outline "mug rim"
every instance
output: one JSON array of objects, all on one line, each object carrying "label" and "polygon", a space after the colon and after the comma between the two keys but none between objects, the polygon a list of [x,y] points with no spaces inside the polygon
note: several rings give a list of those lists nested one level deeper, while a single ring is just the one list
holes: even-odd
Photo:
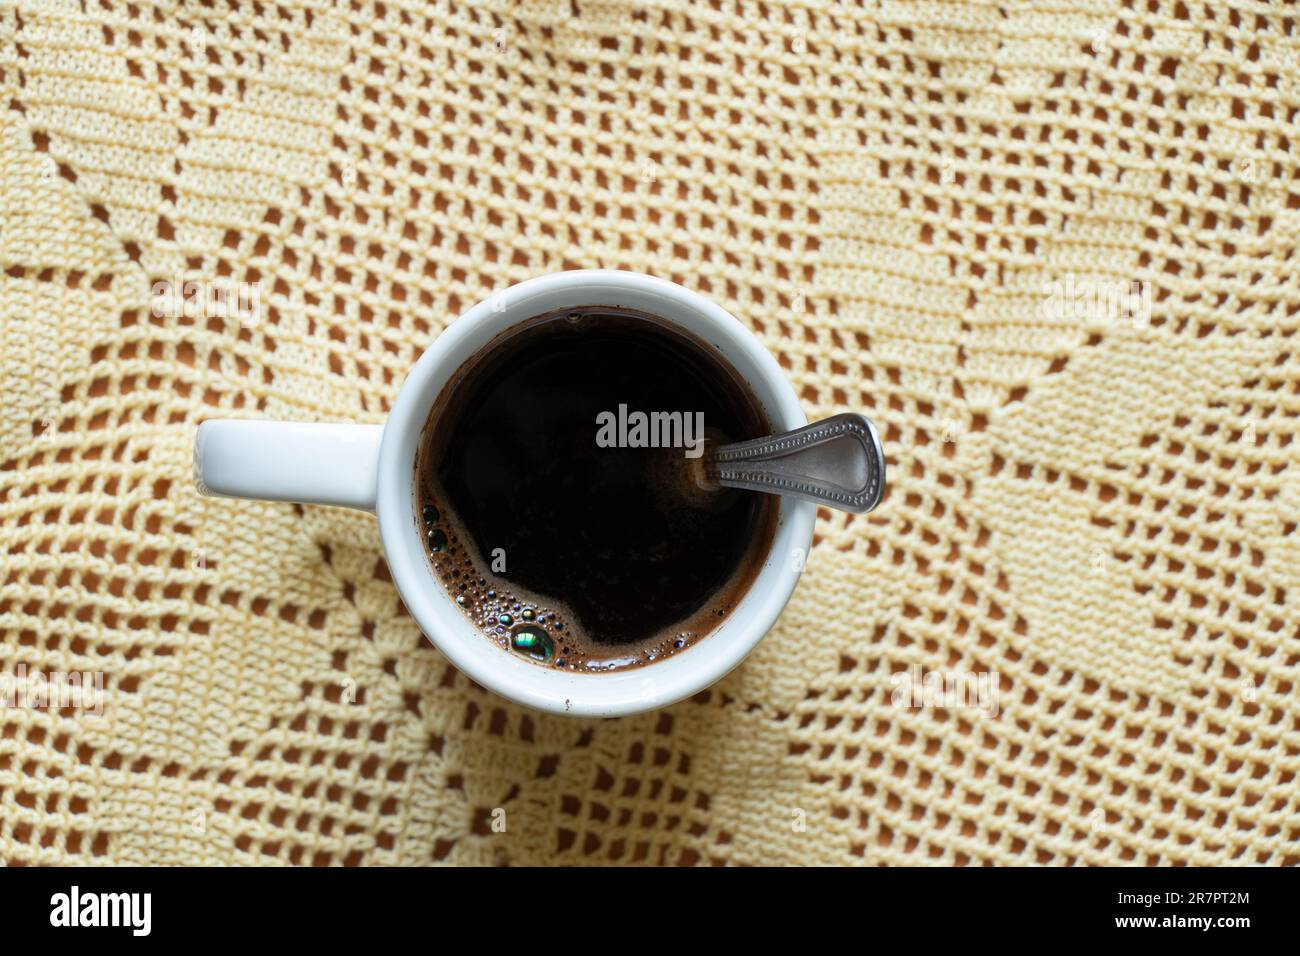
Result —
[{"label": "mug rim", "polygon": [[816,505],[785,497],[778,508],[777,525],[759,571],[723,623],[684,650],[649,664],[602,674],[548,669],[509,653],[480,633],[435,577],[420,534],[415,496],[415,457],[434,402],[468,357],[505,331],[551,309],[527,305],[531,301],[606,293],[621,301],[569,299],[557,308],[653,301],[677,314],[645,309],[670,324],[693,332],[720,351],[718,357],[744,380],[776,430],[788,430],[808,423],[791,385],[773,356],[738,319],[702,295],[658,277],[615,270],[573,270],[534,277],[478,302],[452,322],[438,335],[408,373],[385,423],[380,447],[375,508],[388,567],[402,600],[424,635],[467,677],[502,696],[550,712],[579,716],[617,716],[654,710],[701,692],[739,664],[768,632],[787,603],[801,573],[803,562],[789,559],[797,548],[806,556],[811,545]]}]

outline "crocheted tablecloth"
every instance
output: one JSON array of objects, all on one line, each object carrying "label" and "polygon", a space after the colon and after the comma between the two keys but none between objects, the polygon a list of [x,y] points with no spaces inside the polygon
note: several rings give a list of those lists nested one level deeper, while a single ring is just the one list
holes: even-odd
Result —
[{"label": "crocheted tablecloth", "polygon": [[[1297,270],[1300,23],[1293,8],[1248,2],[1062,0],[1061,4],[881,2],[255,2],[7,0],[0,1],[0,657],[6,675],[98,674],[101,710],[12,695],[0,713],[0,858],[15,863],[1279,863],[1299,860],[1300,380]],[[420,635],[389,580],[372,516],[322,507],[201,499],[189,470],[196,423],[213,416],[380,423],[410,365],[468,305],[529,276],[588,266],[648,271],[696,289],[740,317],[780,359],[811,419],[854,408],[874,417],[888,450],[891,486],[871,516],[823,512],[802,581],[776,628],[738,670],[703,695],[654,714],[605,722],[539,715],[475,687]],[[210,295],[177,307],[158,294],[192,281]]]}]

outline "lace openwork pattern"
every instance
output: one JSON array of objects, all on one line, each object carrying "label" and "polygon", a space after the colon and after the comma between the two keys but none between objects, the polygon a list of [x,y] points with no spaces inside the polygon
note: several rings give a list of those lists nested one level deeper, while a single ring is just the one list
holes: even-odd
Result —
[{"label": "lace openwork pattern", "polygon": [[[1068,0],[1055,4],[710,0],[419,2],[412,0],[0,0],[0,657],[5,671],[102,673],[103,714],[36,706],[0,708],[0,857],[11,863],[1223,863],[1300,861],[1300,478],[1298,13],[1290,6],[1232,0]],[[663,275],[711,297],[751,327],[780,360],[812,418],[861,409],[880,427],[891,486],[871,516],[823,512],[801,584],[777,627],[740,669],[706,693],[659,713],[607,722],[540,716],[472,686],[420,634],[397,600],[371,516],[326,508],[200,499],[189,476],[195,426],[213,416],[381,423],[408,367],[458,312],[514,282],[553,270],[609,266]],[[996,674],[996,708],[898,704],[898,674]],[[256,311],[157,308],[159,282],[257,287]]]}]

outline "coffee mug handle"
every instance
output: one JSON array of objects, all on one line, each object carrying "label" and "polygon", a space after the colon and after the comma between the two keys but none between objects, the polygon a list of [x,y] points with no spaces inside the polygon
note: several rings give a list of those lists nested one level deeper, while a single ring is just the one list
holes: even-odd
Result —
[{"label": "coffee mug handle", "polygon": [[209,420],[198,426],[194,450],[194,476],[199,492],[206,495],[332,505],[374,512],[376,505],[378,464],[383,425],[321,424],[243,420]]}]

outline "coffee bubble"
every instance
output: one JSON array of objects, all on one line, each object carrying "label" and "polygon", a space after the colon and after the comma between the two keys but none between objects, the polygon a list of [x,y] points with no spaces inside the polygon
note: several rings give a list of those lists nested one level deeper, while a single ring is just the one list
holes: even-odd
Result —
[{"label": "coffee bubble", "polygon": [[511,647],[516,651],[537,661],[548,662],[552,660],[554,655],[554,645],[552,640],[544,629],[535,625],[521,625],[512,632],[511,639]]}]

